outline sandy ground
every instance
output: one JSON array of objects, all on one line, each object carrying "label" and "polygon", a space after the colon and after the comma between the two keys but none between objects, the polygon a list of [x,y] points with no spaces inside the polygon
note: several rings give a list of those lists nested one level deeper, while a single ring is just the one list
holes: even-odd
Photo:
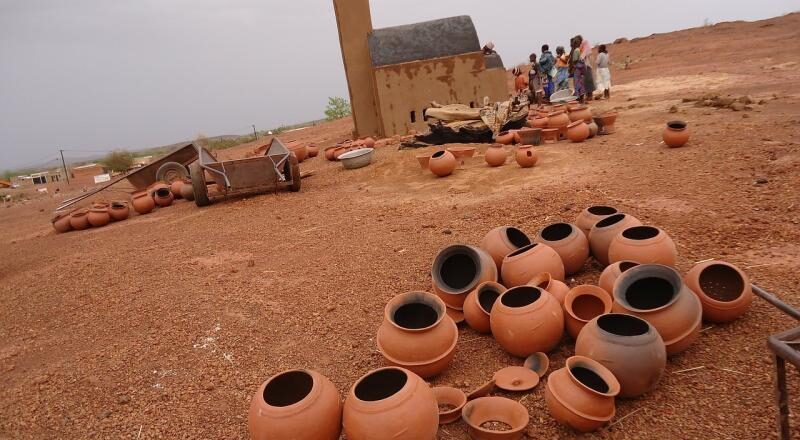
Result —
[{"label": "sandy ground", "polygon": [[[374,340],[386,300],[406,290],[430,290],[430,264],[438,249],[453,243],[477,243],[488,230],[502,224],[516,225],[532,235],[550,222],[573,221],[583,207],[599,203],[610,204],[668,232],[679,246],[679,270],[686,271],[697,261],[718,257],[743,267],[754,282],[800,308],[800,144],[798,140],[800,117],[800,14],[762,22],[729,23],[640,39],[612,46],[610,55],[619,62],[628,54],[634,62],[629,70],[614,70],[613,100],[593,103],[594,110],[618,109],[618,133],[581,144],[560,143],[540,148],[540,164],[524,171],[512,163],[490,170],[479,154],[449,178],[438,179],[420,170],[413,151],[398,151],[392,142],[377,150],[374,165],[353,172],[319,158],[302,163],[303,170],[314,170],[299,193],[282,193],[227,200],[202,210],[186,202],[100,229],[56,235],[48,224],[50,213],[59,200],[47,197],[0,210],[0,438],[162,438],[245,439],[247,410],[252,393],[268,377],[287,368],[313,368],[328,376],[344,394],[362,374],[383,364]],[[766,336],[798,325],[757,298],[747,316],[729,325],[705,325],[700,339],[686,352],[671,359],[658,389],[639,399],[618,401],[616,421],[588,438],[776,438],[771,362]],[[491,338],[462,327],[456,355],[451,367],[431,383],[470,389],[487,380],[498,368],[523,362],[504,353]],[[537,438],[573,437],[548,415],[542,383],[531,394],[500,394],[522,401],[531,414],[530,433]],[[344,120],[287,135],[325,146],[348,137],[352,122]],[[753,96],[752,110],[736,112],[681,101],[708,93]],[[679,118],[690,122],[691,143],[683,149],[666,149],[659,136],[665,121]],[[601,268],[592,261],[569,284],[596,283]],[[789,368],[793,410],[800,411],[800,373]],[[567,339],[551,356],[552,368],[560,368],[574,347]],[[441,439],[467,438],[463,423],[440,428]],[[251,145],[224,152],[225,156],[245,155]],[[800,416],[792,415],[794,435],[800,437]]]}]

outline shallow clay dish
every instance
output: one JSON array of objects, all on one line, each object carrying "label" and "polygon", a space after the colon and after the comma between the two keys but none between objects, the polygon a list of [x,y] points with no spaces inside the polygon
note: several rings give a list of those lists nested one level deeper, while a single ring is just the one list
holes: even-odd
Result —
[{"label": "shallow clay dish", "polygon": [[450,147],[446,150],[450,152],[458,159],[471,158],[475,154],[476,148],[474,147]]},{"label": "shallow clay dish", "polygon": [[[439,406],[439,425],[452,423],[461,418],[461,413],[462,409],[467,402],[467,398],[463,391],[452,387],[434,387],[432,390]],[[453,409],[443,410],[441,405],[446,405],[453,406]]]},{"label": "shallow clay dish", "polygon": [[545,375],[549,368],[549,359],[545,353],[537,352],[527,357],[524,363],[524,367],[529,369],[533,371],[541,378]]},{"label": "shallow clay dish", "polygon": [[494,390],[495,386],[495,380],[494,378],[489,381],[485,383],[469,393],[467,396],[467,400],[471,400],[487,396]]},{"label": "shallow clay dish", "polygon": [[497,387],[507,391],[526,391],[532,389],[538,385],[540,378],[538,374],[529,368],[516,366],[509,366],[498,371],[494,374],[495,384]]},{"label": "shallow clay dish", "polygon": [[[462,416],[469,428],[470,438],[477,440],[514,440],[521,439],[530,419],[527,409],[516,401],[502,397],[484,397],[468,402],[462,410]],[[504,424],[511,429],[501,430],[491,429],[491,425]]]},{"label": "shallow clay dish", "polygon": [[464,314],[461,310],[456,310],[449,307],[446,307],[446,314],[457,324],[463,323],[465,319]]}]

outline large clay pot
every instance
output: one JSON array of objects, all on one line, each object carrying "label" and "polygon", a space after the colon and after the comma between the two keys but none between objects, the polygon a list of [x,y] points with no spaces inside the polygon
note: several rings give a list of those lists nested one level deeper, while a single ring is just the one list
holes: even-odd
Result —
[{"label": "large clay pot", "polygon": [[535,242],[544,244],[550,247],[558,253],[562,260],[564,267],[565,275],[571,275],[580,271],[589,256],[589,242],[585,235],[574,225],[567,223],[555,223],[542,229],[534,240]]},{"label": "large clay pot", "polygon": [[577,143],[585,141],[589,136],[590,132],[589,128],[586,123],[582,120],[578,120],[569,124],[567,127],[567,136],[573,143]]},{"label": "large clay pot", "polygon": [[345,437],[350,440],[375,440],[379,439],[404,440],[436,440],[439,418],[438,405],[435,395],[431,389],[420,377],[405,369],[393,367],[388,367],[371,371],[359,379],[351,389],[344,403],[343,422]]},{"label": "large clay pot", "polygon": [[539,288],[545,290],[549,293],[563,306],[566,296],[570,289],[564,282],[554,279],[550,273],[546,272],[542,272],[535,275],[527,284],[527,285]]},{"label": "large clay pot", "polygon": [[454,321],[446,314],[444,302],[439,298],[426,292],[411,292],[395,296],[387,303],[384,313],[384,319],[378,331],[376,340],[378,349],[388,364],[405,368],[424,378],[434,376],[446,369],[454,355],[459,332]]},{"label": "large clay pot", "polygon": [[252,398],[248,415],[248,429],[252,440],[338,440],[341,431],[342,407],[339,393],[332,382],[320,373],[310,370],[290,370],[275,375],[261,385]]},{"label": "large clay pot", "polygon": [[607,292],[612,293],[617,280],[621,275],[623,273],[629,269],[640,264],[634,261],[622,260],[611,264],[604,269],[600,276],[598,284],[600,288],[601,288]]},{"label": "large clay pot", "polygon": [[319,153],[319,147],[312,145],[308,145],[307,148],[308,157],[310,158],[317,157]]},{"label": "large clay pot", "polygon": [[480,284],[486,281],[498,281],[498,270],[491,256],[483,250],[474,246],[462,245],[451,245],[441,250],[434,259],[431,270],[434,293],[442,299],[447,306],[457,310],[461,310],[467,294]]},{"label": "large clay pot", "polygon": [[[517,401],[503,397],[492,396],[494,397],[481,397],[468,402],[462,410],[462,417],[467,425],[470,438],[477,440],[517,440],[522,439],[530,419],[527,408]],[[500,422],[508,425],[509,429],[501,431],[489,429],[483,426],[487,422]]]},{"label": "large clay pot", "polygon": [[541,272],[549,272],[556,280],[563,281],[565,278],[565,272],[563,263],[558,253],[547,245],[539,243],[532,243],[532,244],[516,250],[506,256],[503,261],[501,269],[501,273],[503,284],[509,287],[521,286],[527,284],[533,276]]},{"label": "large clay pot", "polygon": [[684,146],[689,141],[690,134],[687,123],[683,121],[669,121],[663,131],[662,138],[666,145],[672,148],[676,148]]},{"label": "large clay pot", "polygon": [[494,261],[499,272],[501,269],[503,261],[506,255],[520,248],[531,244],[532,242],[524,232],[517,228],[510,226],[502,226],[493,229],[487,233],[481,241],[479,247],[488,253]]},{"label": "large clay pot", "polygon": [[538,156],[536,151],[534,150],[533,146],[528,145],[525,145],[518,147],[515,156],[516,161],[520,167],[525,168],[529,168],[535,166],[538,160]]},{"label": "large clay pot", "polygon": [[634,315],[646,320],[655,327],[664,341],[668,355],[673,355],[684,351],[698,338],[701,325],[702,309],[699,299],[684,283],[681,277],[672,267],[653,264],[643,264],[625,271],[617,281],[613,291],[613,312]]},{"label": "large clay pot", "polygon": [[371,137],[367,137],[362,139],[364,144],[367,148],[374,148],[376,142],[374,138]]},{"label": "large clay pot", "polygon": [[609,369],[620,383],[620,391],[619,396],[631,398],[640,396],[655,388],[665,369],[667,356],[664,342],[658,332],[647,321],[631,315],[612,313],[597,317],[584,326],[577,339],[575,347],[575,354],[593,359]]},{"label": "large clay pot", "polygon": [[57,233],[63,233],[72,230],[72,227],[70,223],[70,213],[63,212],[65,213],[58,213],[52,218],[51,222],[53,226]]},{"label": "large clay pot", "polygon": [[457,165],[457,161],[454,155],[448,151],[441,150],[432,154],[428,166],[432,173],[439,177],[449,176],[455,169]]},{"label": "large clay pot", "polygon": [[741,316],[749,309],[753,296],[751,285],[748,276],[736,266],[723,261],[712,260],[695,265],[685,276],[685,281],[688,286],[697,296],[701,302],[704,319],[710,322],[720,323],[729,322]]},{"label": "large clay pot", "polygon": [[642,224],[638,219],[630,215],[622,213],[617,213],[597,222],[590,231],[589,236],[590,249],[592,254],[598,262],[605,266],[609,264],[608,250],[613,239],[621,232],[629,227],[638,226]]},{"label": "large clay pot", "polygon": [[620,384],[613,374],[606,367],[594,360],[583,356],[574,356],[567,359],[565,367],[555,371],[550,374],[546,385],[545,396],[546,403],[552,416],[560,423],[581,432],[590,432],[598,429],[614,417],[615,413],[615,397],[620,393]]},{"label": "large clay pot", "polygon": [[180,189],[181,197],[186,200],[189,201],[194,201],[195,197],[194,196],[194,192],[193,185],[190,183],[184,182]]},{"label": "large clay pot", "polygon": [[87,216],[87,219],[90,225],[94,227],[100,227],[108,225],[111,221],[111,219],[108,208],[91,208]]},{"label": "large clay pot", "polygon": [[570,122],[569,116],[563,111],[555,111],[548,116],[548,128],[559,128],[567,127]]},{"label": "large clay pot", "polygon": [[584,326],[590,321],[598,316],[605,314],[610,313],[612,309],[612,299],[610,294],[598,286],[588,285],[580,285],[571,289],[567,294],[564,301],[565,321],[567,331],[573,339],[576,339]]},{"label": "large clay pot", "polygon": [[517,132],[519,143],[525,145],[536,146],[540,145],[541,141],[541,128],[523,128]]},{"label": "large clay pot", "polygon": [[308,151],[306,145],[302,144],[297,141],[288,141],[287,147],[296,157],[299,163],[304,161],[308,156]]},{"label": "large clay pot", "polygon": [[129,205],[127,201],[115,201],[110,204],[109,215],[113,221],[120,221],[124,220],[128,218],[130,214],[130,209]]},{"label": "large clay pot", "polygon": [[171,205],[174,199],[174,198],[171,192],[168,188],[157,188],[154,194],[153,198],[157,205],[161,207],[165,207]]},{"label": "large clay pot", "polygon": [[592,121],[592,113],[588,106],[582,105],[577,105],[570,111],[568,117],[572,122],[581,121],[588,123]]},{"label": "large clay pot", "polygon": [[542,130],[542,135],[544,143],[549,144],[556,143],[559,139],[560,128],[547,128]]},{"label": "large clay pot", "polygon": [[501,131],[495,138],[495,142],[502,145],[510,145],[514,143],[515,137],[515,133],[508,131]]},{"label": "large clay pot", "polygon": [[183,186],[185,182],[179,179],[174,181],[170,184],[170,190],[174,198],[174,199],[178,199],[182,198],[181,193],[180,191]]},{"label": "large clay pot", "polygon": [[132,204],[135,211],[139,214],[148,214],[153,210],[155,206],[155,202],[153,198],[149,195],[147,191],[140,191],[132,194]]},{"label": "large clay pot", "polygon": [[649,263],[662,264],[670,266],[675,266],[677,258],[677,249],[673,241],[666,232],[658,228],[650,226],[634,226],[624,230],[613,238],[608,250],[609,263],[626,260],[638,262],[642,264]]},{"label": "large clay pot", "polygon": [[70,220],[69,220],[71,228],[75,230],[83,230],[92,226],[89,224],[88,217],[89,211],[86,209],[79,209],[70,213]]},{"label": "large clay pot", "polygon": [[490,325],[493,335],[504,350],[517,357],[526,357],[536,352],[548,352],[555,348],[563,335],[564,327],[564,317],[562,309],[558,302],[550,293],[537,287],[527,286],[522,286],[509,289],[498,298],[493,307],[490,316]]},{"label": "large clay pot", "polygon": [[618,213],[617,209],[609,206],[595,205],[596,206],[591,206],[583,210],[578,216],[576,220],[576,225],[586,236],[588,238],[591,228],[599,221],[610,216]]},{"label": "large clay pot", "polygon": [[548,127],[548,123],[549,119],[547,116],[543,117],[537,116],[531,120],[531,123],[532,127],[537,128],[543,129]]},{"label": "large clay pot", "polygon": [[479,285],[476,289],[469,293],[463,305],[464,318],[469,326],[480,333],[490,333],[490,314],[495,302],[507,289],[502,285],[496,282],[488,281]]},{"label": "large clay pot", "polygon": [[487,164],[492,167],[496,167],[504,165],[507,159],[508,154],[503,145],[499,144],[493,144],[487,149],[484,157]]}]

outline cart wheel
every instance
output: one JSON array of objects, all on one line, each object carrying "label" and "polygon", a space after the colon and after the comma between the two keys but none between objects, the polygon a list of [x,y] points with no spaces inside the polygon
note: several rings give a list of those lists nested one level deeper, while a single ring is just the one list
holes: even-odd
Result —
[{"label": "cart wheel", "polygon": [[297,158],[294,154],[290,154],[290,157],[287,166],[292,182],[291,186],[289,188],[292,192],[296,192],[300,191],[301,185],[301,175],[299,166],[299,162]]},{"label": "cart wheel", "polygon": [[184,179],[189,177],[189,173],[184,165],[176,162],[166,162],[160,166],[156,172],[156,180],[168,183],[169,184],[176,180]]},{"label": "cart wheel", "polygon": [[208,191],[203,170],[198,163],[195,163],[190,166],[191,181],[196,205],[199,207],[209,206],[210,202],[208,196]]}]

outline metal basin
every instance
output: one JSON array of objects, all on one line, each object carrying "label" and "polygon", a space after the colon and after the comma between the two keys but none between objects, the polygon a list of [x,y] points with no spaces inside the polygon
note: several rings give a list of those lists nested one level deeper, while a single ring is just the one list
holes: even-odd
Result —
[{"label": "metal basin", "polygon": [[339,159],[342,163],[345,169],[355,169],[367,166],[371,163],[374,149],[372,148],[363,148],[355,150],[340,155]]}]

